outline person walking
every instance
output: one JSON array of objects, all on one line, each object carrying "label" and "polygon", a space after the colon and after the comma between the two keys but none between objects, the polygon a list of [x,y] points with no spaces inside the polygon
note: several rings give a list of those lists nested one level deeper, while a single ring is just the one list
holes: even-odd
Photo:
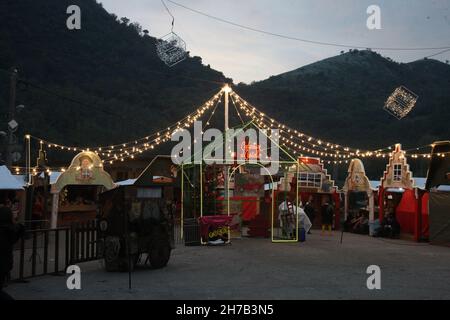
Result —
[{"label": "person walking", "polygon": [[23,224],[13,224],[13,215],[11,209],[3,204],[1,204],[0,207],[0,299],[3,300],[8,299],[12,299],[8,294],[3,291],[3,288],[6,284],[7,278],[9,273],[12,269],[13,265],[13,247],[16,242],[23,236],[24,230]]},{"label": "person walking", "polygon": [[326,227],[327,228],[330,236],[332,235],[332,230],[333,210],[334,212],[333,207],[329,202],[330,201],[326,201],[321,207],[322,229],[321,235],[324,235],[325,231]]},{"label": "person walking", "polygon": [[[310,197],[306,203],[304,209],[305,212],[309,219],[311,223],[311,225],[314,225],[315,215],[315,210],[312,204],[312,197]],[[311,232],[309,229],[308,234],[311,234]]]}]

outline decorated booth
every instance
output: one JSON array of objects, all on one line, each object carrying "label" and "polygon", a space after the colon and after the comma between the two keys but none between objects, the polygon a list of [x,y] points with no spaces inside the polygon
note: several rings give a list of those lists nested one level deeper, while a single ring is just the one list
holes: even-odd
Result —
[{"label": "decorated booth", "polygon": [[[322,224],[321,214],[321,207],[327,202],[333,205],[334,211],[333,228],[337,231],[340,227],[340,218],[341,194],[328,172],[320,158],[305,157],[301,157],[297,159],[300,165],[298,177],[298,189],[299,203],[304,204],[309,201],[314,208],[316,213],[316,217],[313,222],[313,226],[318,227]],[[293,180],[292,185],[295,185],[295,180]]]},{"label": "decorated booth", "polygon": [[0,166],[0,202],[11,207],[13,214],[14,220],[23,222],[25,219],[25,185],[26,185],[21,176],[16,176],[12,175],[9,169],[5,166]]},{"label": "decorated booth", "polygon": [[413,175],[409,168],[405,154],[400,144],[396,144],[394,151],[391,154],[380,184],[379,191],[379,218],[381,222],[384,219],[385,215],[390,213],[394,215],[400,226],[401,233],[405,235],[412,235],[416,241],[426,238],[428,233],[427,204],[428,199],[427,192],[416,185]]},{"label": "decorated booth", "polygon": [[445,245],[450,246],[450,155],[450,141],[444,141],[442,142],[435,142],[433,145],[432,156],[428,172],[426,184],[426,189],[429,190],[429,239],[431,244]]},{"label": "decorated booth", "polygon": [[353,211],[363,208],[369,212],[369,221],[373,221],[375,219],[374,214],[374,193],[369,180],[365,173],[364,165],[360,159],[352,159],[348,169],[348,175],[345,181],[343,189],[344,193],[345,208],[344,211],[346,220],[350,210]]},{"label": "decorated booth", "polygon": [[104,189],[108,190],[114,188],[115,185],[109,174],[104,169],[101,160],[97,154],[89,151],[85,151],[78,154],[74,157],[69,167],[57,179],[55,183],[51,185],[52,202],[51,227],[55,228],[60,224],[67,224],[73,221],[82,221],[94,219],[97,213],[98,194]]},{"label": "decorated booth", "polygon": [[[271,237],[273,242],[293,242],[298,240],[298,219],[293,213],[288,215],[293,217],[292,222],[281,224],[279,205],[283,202],[290,203],[289,207],[299,206],[298,190],[296,177],[299,172],[309,169],[287,152],[279,147],[277,143],[270,135],[265,133],[259,136],[259,141],[251,141],[247,135],[241,142],[240,138],[252,131],[263,133],[254,123],[252,122],[234,128],[228,132],[228,137],[233,143],[233,149],[223,151],[226,147],[225,140],[215,140],[203,149],[199,158],[195,154],[181,164],[182,178],[182,222],[193,219],[200,222],[201,226],[203,244],[220,243],[229,243],[233,237],[252,236]],[[213,155],[225,154],[229,153],[225,160],[221,158],[218,162]],[[261,148],[261,139],[268,139],[266,148]],[[271,153],[274,145],[280,154]],[[271,172],[271,166],[277,167],[276,173]],[[283,189],[280,185],[289,186]]]}]

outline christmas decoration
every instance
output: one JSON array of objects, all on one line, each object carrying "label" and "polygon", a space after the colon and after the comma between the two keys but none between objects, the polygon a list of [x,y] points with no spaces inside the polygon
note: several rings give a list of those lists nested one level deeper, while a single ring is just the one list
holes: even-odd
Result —
[{"label": "christmas decoration", "polygon": [[157,55],[167,66],[172,67],[181,62],[187,58],[186,45],[185,41],[176,34],[174,32],[170,32],[170,33],[163,37],[157,40],[156,49],[157,47]]},{"label": "christmas decoration", "polygon": [[414,93],[405,87],[401,86],[397,88],[387,100],[385,104],[384,109],[399,120],[403,118],[411,112],[417,102],[418,96]]}]

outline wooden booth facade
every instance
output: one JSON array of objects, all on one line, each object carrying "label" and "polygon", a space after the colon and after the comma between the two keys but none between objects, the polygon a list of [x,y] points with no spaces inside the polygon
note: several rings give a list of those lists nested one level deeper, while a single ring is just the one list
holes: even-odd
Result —
[{"label": "wooden booth facade", "polygon": [[375,217],[374,210],[375,205],[374,202],[374,191],[371,186],[368,178],[366,175],[364,165],[360,159],[352,159],[348,169],[348,174],[343,187],[345,206],[344,204],[345,220],[350,212],[364,207],[369,213],[369,221],[374,221]]},{"label": "wooden booth facade", "polygon": [[[210,232],[202,232],[202,241],[203,245],[217,238],[228,244],[233,238],[244,236],[271,238],[272,242],[294,242],[298,240],[298,232],[294,232],[288,235],[281,233],[279,222],[279,205],[285,201],[289,201],[292,206],[298,206],[300,202],[296,178],[299,172],[308,169],[293,156],[280,147],[275,161],[270,147],[279,147],[278,143],[265,133],[252,122],[233,128],[233,133],[228,132],[228,137],[233,143],[233,149],[226,150],[225,141],[216,140],[201,150],[200,160],[196,160],[196,154],[181,163],[182,195],[182,222],[199,220],[201,224],[209,224]],[[252,129],[264,136],[258,136],[257,141],[251,141],[247,139],[239,140]],[[226,159],[214,159],[212,154],[225,149],[222,155],[226,155]],[[265,139],[268,143],[265,148],[260,147],[261,139]],[[272,166],[277,167],[276,174],[270,170]]]},{"label": "wooden booth facade", "polygon": [[428,238],[428,196],[426,191],[416,187],[412,172],[410,170],[405,153],[402,149],[400,144],[397,144],[389,159],[386,169],[381,179],[381,183],[379,189],[379,218],[381,222],[386,214],[390,213],[394,214],[400,225],[402,234],[413,236],[416,241]]},{"label": "wooden booth facade", "polygon": [[298,191],[300,203],[304,204],[311,199],[311,203],[315,209],[316,217],[313,223],[313,227],[320,227],[321,223],[321,207],[327,202],[333,205],[334,213],[333,228],[337,231],[340,227],[340,222],[341,194],[324,165],[320,158],[305,157],[301,157],[297,160],[302,165],[298,174]]},{"label": "wooden booth facade", "polygon": [[55,183],[51,185],[52,202],[51,219],[51,228],[55,228],[59,225],[64,225],[69,224],[74,221],[86,221],[95,219],[97,214],[98,196],[101,191],[105,190],[109,190],[115,187],[115,185],[109,174],[104,170],[102,162],[98,155],[93,152],[86,151],[78,154],[74,157],[68,169],[59,176]]},{"label": "wooden booth facade", "polygon": [[426,184],[426,188],[429,192],[429,239],[431,244],[434,244],[450,246],[450,141],[444,141],[442,142],[435,142],[433,145],[432,156],[428,172]]}]

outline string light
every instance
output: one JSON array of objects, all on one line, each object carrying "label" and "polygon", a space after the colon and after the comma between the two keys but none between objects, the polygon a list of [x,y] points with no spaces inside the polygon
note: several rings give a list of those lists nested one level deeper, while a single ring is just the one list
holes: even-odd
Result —
[{"label": "string light", "polygon": [[[301,152],[307,153],[327,158],[349,159],[354,157],[371,158],[382,158],[389,157],[393,146],[389,146],[385,148],[374,150],[362,150],[356,149],[326,141],[322,139],[313,137],[291,128],[286,125],[279,122],[262,112],[239,96],[234,90],[230,95],[233,103],[237,103],[244,114],[262,129],[269,129],[275,127],[279,128],[280,136],[281,146],[285,147],[296,153]],[[417,159],[421,157],[427,158],[431,158],[431,153],[426,153],[422,154],[412,153],[413,159]],[[417,150],[431,147],[431,145],[427,145],[413,150]],[[336,160],[337,163],[342,162],[342,160]]]},{"label": "string light", "polygon": [[[106,146],[100,146],[85,148],[61,145],[39,138],[27,135],[27,139],[33,139],[38,140],[41,145],[45,144],[49,147],[65,151],[74,152],[94,150],[95,153],[104,158],[103,162],[112,164],[116,161],[123,161],[129,158],[133,159],[137,156],[162,144],[169,141],[172,134],[190,127],[214,106],[210,119],[214,114],[218,104],[222,102],[221,99],[225,91],[229,94],[231,101],[241,109],[245,115],[255,123],[262,130],[275,128],[279,128],[279,136],[280,146],[288,149],[296,155],[309,154],[326,159],[326,163],[347,163],[350,159],[355,157],[370,158],[384,158],[389,157],[393,146],[375,150],[361,150],[341,145],[308,135],[277,121],[255,107],[243,99],[229,87],[220,90],[220,91],[193,112],[171,125],[162,130],[153,133],[142,138],[123,143]],[[412,159],[429,159],[433,156],[429,153],[422,153],[416,152],[422,149],[432,147],[432,145],[427,145],[422,147],[406,150]],[[438,157],[444,157],[450,153],[441,153]],[[207,125],[209,125],[209,119]]]},{"label": "string light", "polygon": [[163,143],[170,141],[172,134],[181,130],[189,128],[207,112],[212,107],[221,102],[221,98],[223,95],[223,91],[220,91],[196,110],[174,124],[164,129],[146,136],[143,138],[133,140],[129,142],[106,146],[99,146],[80,149],[76,147],[57,144],[46,140],[31,136],[30,137],[41,142],[46,144],[50,149],[53,148],[61,150],[74,151],[82,150],[85,151],[95,150],[94,152],[100,156],[105,157],[104,162],[111,164],[119,160],[122,162],[128,158],[135,158],[136,155],[141,154],[149,149],[153,150],[157,146]]}]

